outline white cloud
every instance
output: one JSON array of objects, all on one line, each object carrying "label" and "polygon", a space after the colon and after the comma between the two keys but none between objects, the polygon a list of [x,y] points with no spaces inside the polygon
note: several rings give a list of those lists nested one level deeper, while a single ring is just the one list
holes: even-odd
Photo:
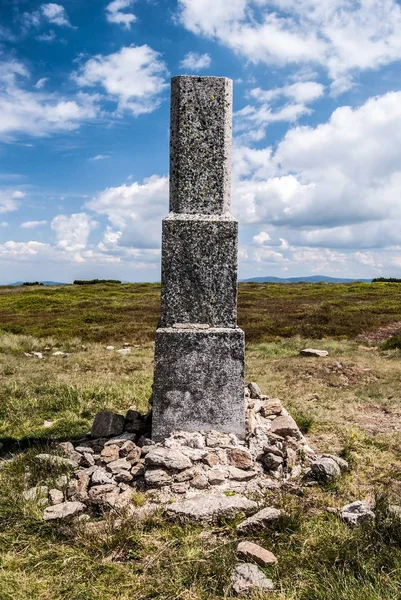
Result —
[{"label": "white cloud", "polygon": [[211,58],[209,54],[205,53],[206,54],[201,54],[194,52],[189,52],[180,63],[180,68],[195,71],[206,69],[210,67],[211,63]]},{"label": "white cloud", "polygon": [[71,259],[77,262],[82,262],[86,259],[82,256],[82,252],[86,249],[90,233],[98,226],[98,223],[94,220],[86,213],[76,213],[69,215],[59,215],[54,218],[51,223],[51,229],[55,232],[56,240],[56,248],[71,255]]},{"label": "white cloud", "polygon": [[161,220],[168,212],[168,195],[169,191],[168,178],[155,175],[141,182],[135,182],[129,185],[124,184],[120,186],[107,188],[86,204],[87,208],[101,215],[107,216],[113,228],[109,230],[109,235],[113,236],[120,246],[151,249],[160,247]]},{"label": "white cloud", "polygon": [[19,200],[25,196],[25,193],[19,190],[4,189],[0,189],[0,214],[2,213],[13,212],[19,208]]},{"label": "white cloud", "polygon": [[194,33],[215,39],[252,61],[283,66],[290,64],[306,66],[305,64],[315,65],[326,69],[333,82],[333,90],[340,92],[352,85],[353,72],[376,68],[401,59],[401,8],[397,0],[368,0],[359,2],[348,0],[326,0],[322,2],[315,0],[233,0],[228,3],[224,0],[179,0],[179,17],[183,25]]},{"label": "white cloud", "polygon": [[136,21],[136,17],[132,12],[123,12],[134,4],[133,0],[114,0],[106,6],[106,17],[108,22],[122,25],[129,29],[130,29],[132,23]]},{"label": "white cloud", "polygon": [[55,3],[41,4],[41,9],[44,16],[49,22],[56,25],[61,26],[71,27],[70,20],[69,22],[68,16],[63,6]]},{"label": "white cloud", "polygon": [[0,223],[0,227],[4,228],[9,226],[8,222],[3,221],[1,222]]},{"label": "white cloud", "polygon": [[271,240],[271,239],[270,235],[266,232],[262,231],[260,233],[254,236],[252,240],[254,244],[262,246],[266,243]]},{"label": "white cloud", "polygon": [[48,78],[40,78],[36,83],[34,86],[37,89],[42,89],[44,87],[48,80]]},{"label": "white cloud", "polygon": [[84,121],[95,118],[99,112],[96,102],[99,97],[80,93],[72,99],[64,99],[55,94],[47,94],[39,90],[29,91],[22,86],[29,81],[29,72],[23,64],[14,60],[6,62],[0,62],[0,138],[7,139],[18,133],[22,133],[37,136],[43,136],[55,131],[71,130],[77,128]]},{"label": "white cloud", "polygon": [[24,229],[33,229],[47,224],[47,222],[46,220],[42,220],[40,221],[26,221],[21,223],[20,227]]},{"label": "white cloud", "polygon": [[110,158],[110,155],[99,154],[93,157],[89,158],[90,161],[95,161],[104,160]]},{"label": "white cloud", "polygon": [[401,244],[401,164],[399,158],[401,154],[401,92],[392,92],[369,100],[356,109],[346,106],[337,108],[327,122],[313,127],[293,127],[281,140],[274,151],[270,148],[259,150],[234,146],[233,191],[234,212],[243,222],[259,226],[278,243],[278,237],[287,240],[290,245],[327,248],[365,248],[394,247]]},{"label": "white cloud", "polygon": [[127,110],[136,115],[151,112],[157,108],[160,102],[159,95],[167,86],[165,79],[167,71],[165,64],[160,58],[160,54],[146,45],[138,46],[123,47],[120,51],[106,56],[98,55],[88,60],[73,77],[80,86],[102,86],[110,96],[116,98],[119,111]]},{"label": "white cloud", "polygon": [[321,97],[324,93],[324,86],[320,83],[313,81],[301,81],[281,87],[268,90],[263,90],[260,88],[255,88],[250,91],[250,96],[260,102],[268,102],[281,97],[289,98],[298,103],[309,103]]},{"label": "white cloud", "polygon": [[55,30],[51,30],[47,33],[44,33],[37,36],[36,37],[37,40],[40,41],[48,42],[52,42],[56,39],[56,35],[54,31]]}]

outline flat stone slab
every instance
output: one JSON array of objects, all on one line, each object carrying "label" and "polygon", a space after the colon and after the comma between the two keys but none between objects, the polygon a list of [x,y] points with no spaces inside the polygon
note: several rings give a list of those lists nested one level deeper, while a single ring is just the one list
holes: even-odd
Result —
[{"label": "flat stone slab", "polygon": [[270,592],[274,587],[272,580],[267,578],[261,570],[256,565],[249,563],[244,563],[236,566],[232,574],[231,579],[232,586],[234,591],[238,596],[247,597],[251,596],[253,592]]},{"label": "flat stone slab", "polygon": [[183,520],[206,521],[213,521],[222,517],[233,516],[240,512],[248,512],[257,509],[257,503],[241,495],[227,496],[223,494],[201,494],[182,502],[176,502],[167,507],[167,514],[172,517],[176,517]]},{"label": "flat stone slab", "polygon": [[241,533],[248,533],[254,530],[260,529],[267,526],[270,523],[280,518],[282,514],[281,510],[271,507],[266,507],[252,516],[248,518],[237,526],[237,531]]},{"label": "flat stone slab", "polygon": [[78,515],[82,513],[86,508],[85,504],[78,502],[65,502],[52,506],[47,507],[44,511],[43,516],[45,521],[64,519]]},{"label": "flat stone slab", "polygon": [[308,349],[303,349],[300,351],[300,355],[304,356],[321,357],[325,357],[329,355],[329,352],[325,350],[306,348]]}]

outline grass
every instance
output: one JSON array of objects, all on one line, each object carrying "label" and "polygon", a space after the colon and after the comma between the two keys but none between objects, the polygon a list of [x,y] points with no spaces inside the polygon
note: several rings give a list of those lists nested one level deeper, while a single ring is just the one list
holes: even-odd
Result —
[{"label": "grass", "polygon": [[[154,330],[159,319],[160,301],[160,284],[102,284],[83,286],[0,287],[0,331],[37,337],[52,337],[66,341],[72,338],[80,338],[86,341],[117,343],[125,340],[135,344],[147,344],[153,341]],[[299,336],[306,338],[319,339],[327,337],[353,339],[362,332],[396,321],[401,321],[401,297],[398,283],[378,283],[329,284],[271,284],[239,283],[238,305],[239,325],[245,330],[247,343],[261,343],[275,341],[277,337],[288,338]]]},{"label": "grass", "polygon": [[[50,449],[56,440],[78,437],[89,430],[94,414],[103,407],[122,412],[132,405],[145,412],[151,391],[153,364],[152,334],[157,320],[158,286],[139,285],[43,289],[0,289],[0,309],[3,332],[0,336],[0,441],[15,457],[0,468],[0,600],[151,600],[208,600],[230,598],[230,573],[237,560],[235,551],[239,540],[232,520],[213,527],[174,525],[158,515],[141,522],[121,513],[116,519],[106,514],[106,525],[97,532],[87,531],[82,524],[70,525],[43,523],[39,502],[24,500],[23,491],[33,485],[53,485],[61,471],[38,466],[34,455]],[[347,336],[338,335],[339,317],[332,310],[324,339],[315,339],[312,318],[329,302],[342,302],[342,315],[356,315],[353,324],[367,323],[369,329],[400,318],[395,291],[391,284],[328,286],[323,285],[265,286],[243,285],[240,289],[240,318],[250,332],[256,325],[249,316],[262,323],[260,333],[251,334],[247,352],[247,381],[255,380],[270,397],[279,397],[319,452],[339,453],[350,462],[351,470],[334,485],[323,488],[296,488],[267,493],[263,503],[285,509],[286,516],[278,524],[247,537],[276,553],[278,564],[264,571],[275,582],[275,591],[268,595],[270,600],[393,600],[401,597],[401,521],[388,513],[388,503],[401,503],[401,432],[400,351],[396,349],[372,349]],[[332,512],[350,501],[375,497],[377,520],[362,527],[349,528]],[[83,322],[87,315],[108,314],[109,306],[120,312],[120,321],[111,319],[109,323]],[[299,356],[299,349],[310,345],[330,350],[327,358],[318,359]],[[369,308],[364,316],[354,312],[357,294],[359,306],[392,305],[395,312],[383,314]],[[126,356],[105,349],[109,343],[119,347],[125,340],[138,345]],[[302,303],[310,316],[297,320],[291,310]],[[55,348],[71,353],[67,359],[50,356]],[[44,352],[44,361],[24,356],[33,351]],[[280,328],[288,328],[292,336],[278,337]],[[141,506],[145,498],[137,493],[134,504]],[[129,317],[137,306],[135,323]],[[11,332],[17,324],[23,331]],[[48,307],[43,298],[52,299]]]}]

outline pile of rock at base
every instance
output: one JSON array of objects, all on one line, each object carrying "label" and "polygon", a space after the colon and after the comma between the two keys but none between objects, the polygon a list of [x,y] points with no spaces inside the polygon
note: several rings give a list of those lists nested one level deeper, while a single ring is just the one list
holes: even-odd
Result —
[{"label": "pile of rock at base", "polygon": [[[258,385],[251,382],[245,389],[246,415],[246,440],[240,440],[233,434],[224,434],[216,431],[200,432],[176,431],[163,442],[155,443],[150,439],[151,414],[143,416],[131,408],[125,416],[106,411],[96,414],[91,434],[74,443],[66,442],[58,445],[65,456],[38,455],[37,459],[70,465],[72,473],[65,486],[48,491],[52,506],[45,509],[44,518],[55,519],[89,510],[127,508],[136,493],[141,492],[149,505],[168,505],[169,512],[182,517],[200,514],[200,518],[206,518],[204,506],[210,506],[209,515],[220,514],[227,508],[227,498],[236,495],[239,502],[238,511],[246,509],[247,496],[278,488],[284,482],[299,478],[304,475],[313,476],[316,457],[295,422],[278,399],[263,395]],[[336,474],[341,472],[337,462],[323,459],[323,467],[328,464]],[[322,479],[322,462],[315,469],[316,474]]]}]

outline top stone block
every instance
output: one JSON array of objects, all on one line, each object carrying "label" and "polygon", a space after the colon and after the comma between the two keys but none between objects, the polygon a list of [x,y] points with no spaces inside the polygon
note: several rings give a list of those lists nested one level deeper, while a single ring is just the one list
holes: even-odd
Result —
[{"label": "top stone block", "polygon": [[232,116],[232,80],[221,77],[176,76],[172,78],[171,93],[170,177],[170,211],[177,213],[215,215],[227,213],[230,209],[231,162]]}]

